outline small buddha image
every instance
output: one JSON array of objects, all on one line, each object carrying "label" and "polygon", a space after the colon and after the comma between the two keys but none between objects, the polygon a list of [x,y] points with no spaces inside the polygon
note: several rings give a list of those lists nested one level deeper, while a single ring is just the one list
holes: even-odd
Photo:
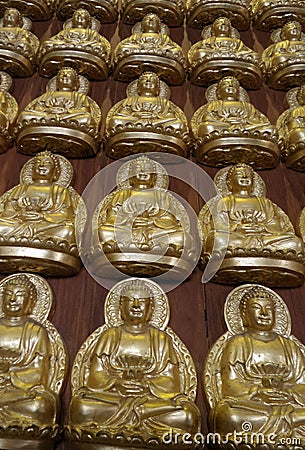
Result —
[{"label": "small buddha image", "polygon": [[100,137],[101,111],[96,102],[87,95],[89,90],[89,83],[87,79],[79,74],[71,67],[65,67],[60,69],[57,75],[49,81],[45,93],[31,101],[18,116],[16,127],[16,135],[17,147],[20,152],[28,154],[35,154],[45,147],[56,153],[61,153],[68,157],[87,157],[95,155],[99,148]]},{"label": "small buddha image", "polygon": [[170,96],[170,91],[167,85],[153,72],[145,72],[127,87],[127,98],[116,103],[109,111],[106,118],[106,124],[104,138],[104,148],[108,156],[116,159],[133,154],[151,152],[158,152],[171,153],[185,157],[189,154],[190,138],[187,119],[184,113],[179,107],[169,100]]},{"label": "small buddha image", "polygon": [[270,123],[269,119],[251,104],[247,93],[240,85],[238,79],[229,76],[222,79],[216,84],[209,86],[206,92],[207,103],[195,111],[191,121],[191,127],[195,140],[195,150],[197,162],[213,166],[223,166],[234,163],[245,162],[259,169],[275,167],[279,159],[278,138],[274,125]]},{"label": "small buddha image", "polygon": [[67,362],[65,347],[61,337],[55,328],[47,319],[52,306],[53,298],[52,290],[47,282],[39,276],[31,274],[14,274],[3,279],[0,283],[0,373],[1,380],[0,393],[1,438],[5,440],[5,448],[10,449],[30,447],[28,442],[32,443],[32,447],[41,450],[49,448],[51,443],[59,433],[57,421],[59,410],[59,396],[64,385]]},{"label": "small buddha image", "polygon": [[261,56],[263,70],[265,82],[272,88],[285,90],[293,87],[302,85],[305,81],[304,71],[305,55],[305,35],[302,31],[302,25],[297,21],[289,21],[281,29],[277,29],[271,34],[272,44],[264,50]]},{"label": "small buddha image", "polygon": [[0,154],[6,151],[13,145],[13,136],[14,134],[13,127],[18,115],[18,104],[14,97],[8,92],[12,88],[13,81],[9,74],[0,71]]},{"label": "small buddha image", "polygon": [[[173,275],[184,273],[193,262],[195,255],[194,243],[190,233],[190,221],[188,213],[182,204],[167,190],[169,182],[166,170],[157,162],[143,155],[123,164],[117,174],[117,188],[100,202],[96,209],[92,225],[93,231],[93,247],[98,251],[96,256],[95,265],[99,271],[105,273],[110,263],[120,271],[130,275],[157,276],[172,269]],[[97,258],[102,250],[107,259],[104,264]]]},{"label": "small buddha image", "polygon": [[18,77],[28,77],[34,74],[36,70],[37,59],[37,55],[40,43],[38,38],[34,34],[29,31],[31,28],[31,23],[30,19],[23,17],[17,9],[13,8],[7,8],[4,12],[3,17],[0,21],[0,69],[9,73],[10,75]]},{"label": "small buddha image", "polygon": [[203,242],[202,265],[213,256],[223,257],[223,261],[213,280],[220,283],[263,282],[267,285],[277,287],[290,287],[299,286],[304,280],[304,268],[303,264],[304,252],[304,246],[302,240],[295,235],[294,229],[287,215],[275,204],[265,196],[265,186],[263,180],[250,166],[241,163],[220,170],[214,179],[219,195],[209,201],[202,209],[199,215],[199,225]]},{"label": "small buddha image", "polygon": [[276,126],[279,134],[279,143],[282,157],[286,162],[287,167],[300,171],[305,171],[305,153],[304,149],[305,129],[305,85],[292,89],[285,95],[289,106],[289,108],[282,113],[277,120]]},{"label": "small buddha image", "polygon": [[52,19],[56,4],[57,0],[31,0],[30,2],[26,0],[0,0],[0,15],[2,15],[6,8],[17,8],[20,12],[34,21],[43,21]]},{"label": "small buddha image", "polygon": [[260,59],[259,54],[249,48],[240,40],[238,31],[232,27],[230,20],[226,17],[219,17],[209,26],[203,28],[202,35],[203,39],[192,46],[188,53],[188,58],[190,69],[190,81],[194,84],[207,86],[213,82],[218,81],[225,76],[235,76],[246,89],[256,89],[260,88],[262,81],[262,74],[259,67]]},{"label": "small buddha image", "polygon": [[177,27],[183,24],[185,9],[185,0],[155,0],[152,2],[147,2],[144,0],[122,0],[121,11],[121,20],[125,23],[130,24],[134,24],[139,21],[141,21],[146,14],[154,13],[157,14],[160,19],[169,26]]},{"label": "small buddha image", "polygon": [[70,185],[73,174],[72,165],[63,157],[47,151],[43,151],[27,162],[22,169],[20,176],[20,184],[12,188],[0,197],[0,267],[2,272],[21,271],[32,271],[52,275],[63,276],[77,273],[81,266],[76,244],[75,229],[75,219],[77,208],[83,208],[79,195]]},{"label": "small buddha image", "polygon": [[197,379],[193,361],[187,349],[180,339],[167,325],[169,317],[169,305],[167,297],[161,288],[155,283],[144,279],[132,278],[116,284],[107,295],[105,306],[105,325],[94,331],[81,347],[76,357],[72,370],[72,400],[70,405],[69,426],[70,435],[73,440],[80,441],[90,434],[90,443],[98,443],[100,435],[108,434],[109,442],[115,442],[116,434],[130,443],[129,439],[135,436],[143,442],[153,438],[160,438],[169,431],[194,434],[200,430],[200,413],[195,403]]},{"label": "small buddha image", "polygon": [[[234,289],[227,297],[224,309],[224,314],[228,331],[218,339],[209,352],[205,365],[203,380],[205,390],[211,410],[210,415],[210,431],[218,433],[223,437],[235,430],[241,438],[251,437],[251,433],[260,433],[266,438],[272,435],[276,445],[283,438],[303,438],[305,423],[305,346],[291,334],[291,320],[288,308],[280,296],[273,291],[261,285],[246,284]],[[253,428],[245,430],[244,425],[245,421]]]},{"label": "small buddha image", "polygon": [[250,0],[250,10],[251,20],[255,29],[266,31],[271,31],[284,25],[288,20],[298,20],[305,26],[305,4],[304,0],[284,0],[286,1],[278,0]]},{"label": "small buddha image", "polygon": [[116,21],[118,17],[118,0],[57,0],[56,13],[59,20],[66,20],[70,18],[77,9],[82,8],[86,9],[92,17],[94,17],[98,20],[103,23],[112,23]]},{"label": "small buddha image", "polygon": [[213,22],[220,17],[228,17],[232,24],[232,26],[240,30],[246,30],[250,27],[249,0],[216,0],[212,1],[206,0],[201,1],[195,0],[187,0],[186,5],[187,11],[186,16],[188,25],[195,28],[201,28]]},{"label": "small buddha image", "polygon": [[114,79],[121,81],[130,81],[139,76],[146,71],[153,71],[167,83],[177,85],[182,84],[185,78],[187,65],[186,59],[183,53],[182,48],[169,37],[169,31],[167,26],[163,24],[156,14],[147,14],[142,21],[137,23],[132,29],[132,35],[118,43],[114,51]]},{"label": "small buddha image", "polygon": [[80,74],[95,80],[105,80],[108,76],[110,65],[110,53],[111,49],[109,41],[99,34],[100,24],[95,18],[91,17],[88,11],[84,9],[79,9],[74,12],[73,17],[64,24],[62,31],[46,40],[41,45],[38,57],[39,61],[39,75],[48,77],[56,75],[59,68],[67,66],[72,67]]}]

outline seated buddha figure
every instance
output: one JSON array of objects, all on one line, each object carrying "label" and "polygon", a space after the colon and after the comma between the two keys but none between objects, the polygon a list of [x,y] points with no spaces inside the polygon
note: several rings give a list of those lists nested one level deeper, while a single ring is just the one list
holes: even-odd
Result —
[{"label": "seated buddha figure", "polygon": [[106,118],[106,123],[104,139],[104,147],[106,152],[110,157],[115,158],[143,152],[159,152],[172,153],[182,156],[187,156],[190,143],[189,130],[186,117],[184,113],[179,107],[169,100],[170,95],[170,91],[167,85],[153,72],[145,72],[136,80],[129,85],[127,89],[127,98],[115,104],[109,111]]},{"label": "seated buddha figure", "polygon": [[265,185],[260,176],[249,166],[243,163],[220,170],[214,180],[220,194],[205,205],[199,215],[199,225],[201,229],[203,244],[203,261],[219,254],[224,259],[215,277],[215,281],[231,283],[256,281],[273,286],[293,286],[300,285],[304,279],[304,269],[301,263],[304,255],[303,241],[295,235],[294,229],[287,215],[275,204],[265,197]]},{"label": "seated buddha figure", "polygon": [[[92,225],[97,234],[97,242],[92,246],[101,248],[108,259],[107,264],[111,263],[121,271],[128,274],[158,274],[166,272],[173,267],[178,273],[191,258],[193,250],[193,241],[190,234],[190,228],[189,217],[183,205],[171,194],[167,191],[168,185],[168,175],[164,168],[157,162],[145,156],[141,156],[122,165],[117,174],[117,188],[102,200],[96,210],[97,221]],[[100,270],[104,270],[101,263],[99,264]]]},{"label": "seated buddha figure", "polygon": [[283,26],[287,20],[299,20],[304,26],[305,20],[304,0],[284,0],[286,1],[278,0],[250,0],[250,13],[252,22],[255,29],[266,31],[274,30],[280,26]]},{"label": "seated buddha figure", "polygon": [[219,17],[209,26],[203,28],[202,35],[203,39],[191,46],[188,52],[188,58],[190,69],[190,82],[197,85],[208,85],[212,82],[220,80],[224,76],[235,76],[242,84],[245,88],[256,89],[261,86],[262,76],[259,66],[260,58],[258,54],[248,47],[240,40],[238,31],[232,27],[230,20],[226,17]]},{"label": "seated buddha figure", "polygon": [[70,67],[66,67],[59,70],[58,74],[48,83],[46,92],[29,103],[19,115],[16,124],[16,138],[18,150],[27,154],[35,154],[43,148],[47,148],[55,152],[63,153],[69,157],[86,157],[94,155],[99,147],[100,135],[99,130],[101,122],[101,111],[97,103],[88,96],[89,84],[86,78],[79,76],[75,70]]},{"label": "seated buddha figure", "polygon": [[304,171],[305,169],[304,149],[305,129],[305,85],[300,86],[302,87],[292,89],[287,93],[286,97],[290,108],[283,112],[279,117],[276,124],[278,130],[280,147],[283,159],[286,160],[286,164],[287,166],[296,170]]},{"label": "seated buddha figure", "polygon": [[43,21],[52,19],[56,4],[57,0],[31,0],[30,2],[26,0],[0,0],[0,15],[2,15],[6,8],[14,7],[24,14],[32,20],[37,21]]},{"label": "seated buddha figure", "polygon": [[181,47],[170,38],[168,27],[162,23],[157,15],[152,13],[146,15],[141,22],[139,22],[133,27],[131,36],[119,42],[114,51],[114,78],[120,81],[129,81],[137,77],[145,71],[155,71],[166,83],[179,85],[184,81],[186,69],[186,60]]},{"label": "seated buddha figure", "polygon": [[80,196],[69,185],[73,175],[72,165],[63,156],[55,155],[47,150],[38,154],[26,163],[21,171],[20,184],[12,188],[0,197],[0,266],[3,271],[15,270],[18,263],[23,270],[36,271],[53,275],[70,275],[77,272],[81,268],[77,250],[75,232],[75,215],[80,202]]},{"label": "seated buddha figure", "polygon": [[274,43],[267,47],[263,52],[261,56],[265,82],[272,88],[284,90],[295,86],[299,86],[304,83],[305,46],[305,36],[302,32],[302,25],[296,21],[289,21],[280,29],[276,30],[271,34],[271,38]]},{"label": "seated buddha figure", "polygon": [[[72,373],[72,400],[70,406],[69,428],[72,436],[76,434],[81,435],[82,431],[91,433],[92,441],[98,443],[98,432],[105,431],[111,437],[118,433],[126,438],[139,435],[143,441],[153,437],[160,438],[171,430],[184,433],[195,433],[199,430],[200,414],[194,402],[196,387],[196,376],[190,381],[190,374],[195,374],[192,358],[185,346],[175,334],[166,327],[169,316],[169,307],[166,295],[156,283],[143,279],[131,278],[115,285],[106,297],[105,314],[105,325],[94,332],[82,346],[76,358]],[[182,356],[182,349],[188,357]]]},{"label": "seated buddha figure", "polygon": [[[210,431],[219,433],[223,437],[235,430],[240,437],[248,435],[248,440],[252,433],[258,433],[273,440],[272,444],[278,444],[283,437],[297,438],[304,437],[305,417],[305,370],[304,345],[291,334],[291,321],[288,309],[281,297],[270,289],[260,285],[249,284],[235,289],[228,295],[225,306],[225,318],[229,331],[222,335],[209,352],[204,371],[204,386],[211,406],[210,421]],[[251,429],[247,433],[244,427],[245,422],[251,424]]]},{"label": "seated buddha figure", "polygon": [[71,66],[79,73],[96,80],[105,80],[108,76],[110,61],[110,44],[107,39],[101,36],[98,32],[100,25],[97,19],[91,17],[88,11],[84,9],[78,9],[74,13],[72,18],[65,23],[62,31],[46,40],[41,45],[38,57],[39,61],[39,73],[43,76],[51,76],[55,75],[60,67],[67,66]]},{"label": "seated buddha figure", "polygon": [[[59,394],[63,387],[65,368],[67,363],[65,348],[60,336],[51,323],[46,320],[52,304],[53,298],[51,288],[43,278],[32,274],[16,274],[5,278],[0,282],[1,298],[0,325],[0,402],[1,436],[6,438],[5,447],[10,449],[17,448],[17,444],[8,444],[10,434],[16,443],[16,438],[24,440],[41,439],[40,446],[35,443],[35,448],[43,449],[47,447],[45,443],[55,438],[58,433],[56,422],[59,409]],[[15,430],[14,436],[9,431],[13,426]],[[36,426],[40,432],[35,431]]]},{"label": "seated buddha figure", "polygon": [[274,126],[270,123],[269,119],[251,104],[247,93],[240,85],[237,79],[233,77],[225,77],[215,85],[210,86],[206,92],[207,103],[194,112],[191,122],[192,131],[195,139],[196,157],[199,162],[214,166],[224,166],[231,163],[246,162],[258,168],[268,168],[273,167],[278,163],[279,151],[277,143],[278,138]]},{"label": "seated buddha figure", "polygon": [[13,96],[8,92],[12,85],[12,79],[9,74],[4,72],[0,72],[0,153],[5,152],[8,148],[12,146],[13,142],[13,136],[14,134],[13,127],[18,115],[18,104]]},{"label": "seated buddha figure", "polygon": [[36,69],[37,55],[40,43],[38,38],[34,34],[29,31],[31,27],[31,21],[27,18],[23,17],[17,9],[13,8],[7,8],[4,12],[3,17],[0,22],[0,70],[8,71],[12,76],[23,77],[28,77],[34,74]]}]

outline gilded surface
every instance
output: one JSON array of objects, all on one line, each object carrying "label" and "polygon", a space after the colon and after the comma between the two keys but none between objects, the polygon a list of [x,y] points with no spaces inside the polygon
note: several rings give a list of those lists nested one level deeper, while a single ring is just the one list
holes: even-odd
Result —
[{"label": "gilded surface", "polygon": [[104,139],[104,145],[107,155],[113,158],[120,158],[127,155],[145,152],[157,152],[172,153],[182,156],[187,156],[190,139],[187,119],[183,111],[177,106],[169,100],[170,90],[164,82],[160,81],[157,75],[151,72],[144,72],[139,79],[131,83],[127,89],[127,98],[115,104],[109,111],[106,118],[106,123]]},{"label": "gilded surface", "polygon": [[184,81],[186,69],[186,59],[180,46],[170,39],[168,27],[160,21],[159,17],[155,14],[147,14],[143,19],[141,23],[138,23],[133,27],[131,36],[121,41],[116,47],[114,51],[114,78],[120,81],[129,81],[137,77],[146,71],[153,71],[170,84],[180,84]]},{"label": "gilded surface", "polygon": [[214,180],[220,194],[203,207],[199,215],[199,226],[201,230],[203,243],[203,261],[209,258],[213,251],[225,257],[213,281],[229,283],[256,281],[278,287],[285,286],[295,286],[301,284],[304,278],[304,269],[303,265],[304,253],[303,241],[295,235],[294,229],[288,217],[279,207],[266,197],[263,180],[251,167],[243,163],[220,170]]},{"label": "gilded surface", "polygon": [[73,67],[78,73],[97,80],[103,80],[107,79],[110,66],[110,53],[111,49],[109,41],[98,33],[100,25],[97,19],[92,18],[87,10],[83,9],[78,9],[74,13],[72,18],[65,23],[62,31],[43,42],[38,55],[39,63],[39,73],[43,76],[52,76],[56,74],[59,68],[67,66]]},{"label": "gilded surface", "polygon": [[5,72],[0,72],[0,153],[5,152],[13,143],[13,126],[17,118],[18,114],[18,104],[14,97],[8,92],[12,85],[13,81],[11,77]]},{"label": "gilded surface", "polygon": [[0,14],[2,15],[6,8],[11,7],[16,8],[24,15],[29,18],[33,20],[42,21],[51,19],[53,15],[55,8],[57,0],[0,0]]},{"label": "gilded surface", "polygon": [[213,22],[220,17],[228,17],[231,21],[232,25],[239,30],[245,30],[249,28],[250,23],[249,4],[249,0],[212,0],[214,1],[206,0],[186,0],[187,16],[187,21],[188,25],[196,28],[200,28]]},{"label": "gilded surface", "polygon": [[144,0],[122,0],[121,10],[122,22],[129,24],[134,24],[143,19],[144,16],[149,13],[156,13],[163,22],[170,26],[180,26],[183,22],[185,10],[185,0],[155,0],[152,2],[147,2]]},{"label": "gilded surface", "polygon": [[269,31],[284,25],[289,20],[299,20],[304,26],[305,22],[305,0],[252,0],[250,3],[251,19],[255,28],[260,30]]},{"label": "gilded surface", "polygon": [[33,75],[36,69],[37,59],[37,54],[39,47],[39,40],[34,34],[29,31],[31,27],[31,21],[21,15],[21,14],[16,8],[7,8],[4,12],[3,17],[0,21],[0,69],[9,72],[12,76],[23,77],[27,77]]},{"label": "gilded surface", "polygon": [[70,185],[73,173],[72,165],[63,157],[46,151],[38,154],[26,163],[21,173],[20,184],[8,191],[0,197],[0,244],[1,270],[5,272],[17,270],[35,271],[51,275],[70,275],[79,271],[80,265],[76,243],[75,232],[75,218],[77,207],[83,208],[79,195]]},{"label": "gilded surface", "polygon": [[221,17],[215,20],[213,24],[204,28],[202,34],[203,39],[192,46],[188,53],[188,57],[190,68],[190,79],[191,83],[199,85],[207,85],[213,82],[221,79],[223,75],[234,76],[242,83],[245,88],[257,89],[261,86],[262,76],[259,66],[260,58],[258,54],[248,47],[240,40],[238,31],[232,27],[230,20],[226,17]]},{"label": "gilded surface", "polygon": [[[0,389],[1,399],[0,403],[1,437],[11,437],[10,428],[15,428],[14,439],[41,439],[45,441],[52,439],[56,436],[58,429],[56,422],[59,409],[59,396],[65,380],[67,360],[64,343],[54,326],[47,319],[53,300],[53,295],[50,287],[46,281],[39,276],[31,274],[14,274],[2,280],[0,284],[0,374],[1,382]],[[15,448],[13,443],[7,448]]]},{"label": "gilded surface", "polygon": [[264,286],[248,284],[237,288],[228,295],[225,306],[225,319],[229,331],[220,337],[209,352],[205,366],[203,382],[211,409],[210,420],[210,429],[224,436],[234,430],[246,436],[247,432],[244,427],[245,420],[252,427],[248,434],[248,438],[251,433],[261,433],[266,436],[273,434],[274,441],[279,442],[282,437],[304,437],[305,425],[305,346],[291,334],[290,314],[287,307],[279,295]]},{"label": "gilded surface", "polygon": [[31,101],[19,115],[16,124],[16,138],[18,150],[27,154],[34,154],[45,148],[65,155],[69,157],[86,157],[94,155],[99,148],[100,136],[99,130],[101,122],[101,111],[97,103],[88,96],[89,84],[86,78],[79,75],[72,67],[66,67],[59,70],[55,78],[50,80],[45,93]]},{"label": "gilded surface", "polygon": [[118,17],[118,0],[57,0],[57,6],[56,11],[57,17],[61,20],[66,20],[70,18],[77,9],[81,8],[85,8],[89,12],[91,16],[95,16],[97,19],[103,23],[111,23],[116,21]]},{"label": "gilded surface", "polygon": [[191,121],[191,126],[195,141],[195,149],[196,159],[202,163],[214,166],[223,166],[240,162],[245,162],[257,168],[268,168],[273,167],[278,163],[279,151],[277,143],[278,137],[275,128],[266,116],[259,111],[250,103],[247,93],[241,88],[237,79],[233,77],[225,77],[215,85],[210,86],[205,93],[208,103],[195,111]]},{"label": "gilded surface", "polygon": [[296,21],[289,21],[281,29],[277,29],[271,34],[271,38],[274,43],[267,47],[263,52],[261,58],[265,82],[271,87],[277,89],[287,89],[296,86],[302,85],[305,81],[304,71],[305,63],[305,35],[302,31],[302,26],[300,22]]},{"label": "gilded surface", "polygon": [[[98,205],[93,220],[93,248],[100,248],[111,263],[122,272],[131,275],[155,276],[173,269],[177,274],[182,273],[187,269],[194,259],[193,239],[190,234],[190,221],[187,211],[177,199],[167,191],[168,185],[168,176],[166,170],[157,162],[144,156],[142,156],[126,163],[121,167],[117,175],[117,188]],[[102,272],[106,270],[101,263],[96,263],[97,269]]]},{"label": "gilded surface", "polygon": [[143,279],[129,279],[116,284],[108,294],[105,305],[105,325],[96,330],[83,344],[76,357],[72,371],[72,400],[70,406],[70,417],[69,428],[74,440],[82,440],[83,433],[90,431],[91,441],[98,442],[99,436],[105,432],[113,436],[118,432],[126,438],[138,435],[146,440],[155,437],[161,437],[172,429],[178,432],[186,432],[195,433],[199,430],[200,416],[198,408],[194,404],[197,380],[193,362],[188,350],[175,333],[166,326],[169,316],[169,305],[166,295],[156,283]]}]

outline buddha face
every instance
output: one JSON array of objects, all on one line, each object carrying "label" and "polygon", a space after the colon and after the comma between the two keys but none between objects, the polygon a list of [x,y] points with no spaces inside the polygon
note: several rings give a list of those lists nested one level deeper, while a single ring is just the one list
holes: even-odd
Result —
[{"label": "buddha face", "polygon": [[155,186],[157,174],[153,173],[153,168],[152,166],[144,165],[136,165],[133,172],[134,174],[129,179],[130,186],[133,188],[147,189],[151,189]]},{"label": "buddha face", "polygon": [[82,9],[78,9],[80,10],[75,11],[73,15],[72,22],[72,27],[77,28],[89,28],[91,20],[90,15],[87,10]]},{"label": "buddha face", "polygon": [[7,283],[4,288],[3,292],[2,305],[2,309],[5,315],[11,317],[20,317],[24,315],[28,314],[31,308],[31,298],[30,291],[28,287],[23,285],[16,285],[11,283]]},{"label": "buddha face", "polygon": [[137,293],[132,290],[124,293],[121,297],[120,303],[121,311],[121,316],[125,324],[135,324],[135,325],[147,323],[150,320],[153,308],[152,304],[152,300],[149,293],[146,291],[137,290]]},{"label": "buddha face", "polygon": [[159,17],[154,14],[147,14],[143,19],[141,25],[141,29],[143,33],[160,33],[161,29]]},{"label": "buddha face", "polygon": [[239,99],[239,82],[235,79],[234,79],[230,77],[224,79],[218,83],[216,94],[218,99],[220,99],[230,101],[238,101]]},{"label": "buddha face", "polygon": [[246,306],[245,310],[243,314],[243,322],[246,327],[251,330],[258,331],[272,331],[275,321],[275,308],[272,299],[268,298],[260,298],[259,296],[255,296],[247,300]]},{"label": "buddha face", "polygon": [[153,73],[146,73],[139,78],[137,88],[138,95],[141,96],[156,97],[159,95],[160,89],[159,83],[159,79],[157,75]]},{"label": "buddha face", "polygon": [[3,26],[12,28],[14,27],[18,27],[22,26],[22,20],[21,15],[18,10],[17,10],[13,8],[8,8],[10,9],[5,10],[3,18]]},{"label": "buddha face", "polygon": [[281,34],[281,38],[285,40],[300,40],[301,38],[302,30],[302,26],[297,22],[293,21],[286,23],[282,30]]},{"label": "buddha face", "polygon": [[230,189],[233,194],[236,193],[240,193],[241,191],[245,191],[249,193],[251,193],[253,189],[253,173],[251,169],[249,167],[245,166],[236,166],[232,172],[231,171],[230,182]]},{"label": "buddha face", "polygon": [[77,74],[73,69],[69,68],[64,68],[59,71],[57,77],[57,90],[60,91],[69,91],[71,92],[78,89],[78,79]]},{"label": "buddha face", "polygon": [[229,19],[225,18],[220,18],[216,19],[212,26],[212,35],[216,37],[230,37],[231,35],[231,24]]},{"label": "buddha face", "polygon": [[32,175],[33,181],[49,181],[49,182],[53,181],[55,172],[55,163],[52,157],[44,155],[37,155],[34,161]]}]

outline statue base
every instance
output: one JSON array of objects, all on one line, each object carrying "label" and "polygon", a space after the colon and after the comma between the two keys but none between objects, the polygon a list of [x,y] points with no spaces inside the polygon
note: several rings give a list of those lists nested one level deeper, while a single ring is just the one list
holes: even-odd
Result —
[{"label": "statue base", "polygon": [[2,17],[4,12],[6,8],[15,8],[21,11],[27,17],[34,21],[42,21],[49,20],[53,17],[54,8],[50,7],[50,2],[47,0],[31,0],[31,2],[24,0],[0,0],[0,16]]},{"label": "statue base", "polygon": [[259,137],[259,133],[256,137],[234,137],[229,135],[229,133],[223,133],[223,136],[217,138],[209,136],[207,138],[199,139],[196,144],[196,150],[195,152],[196,160],[200,163],[216,167],[222,167],[233,164],[242,163],[248,164],[257,169],[266,169],[275,167],[279,159],[279,149],[276,140],[264,140]]},{"label": "statue base", "polygon": [[8,425],[5,427],[0,426],[0,449],[5,450],[52,450],[55,444],[60,437],[61,431],[58,425],[45,426],[43,429],[35,424],[23,427],[19,425]]},{"label": "statue base", "polygon": [[101,23],[112,23],[116,21],[118,17],[118,11],[117,0],[59,0],[57,7],[57,15],[58,19],[64,21],[68,19],[73,15],[74,11],[80,8],[85,8],[89,12],[91,16],[95,16]]},{"label": "statue base", "polygon": [[282,90],[287,90],[293,88],[291,87],[300,86],[305,83],[305,64],[296,59],[295,61],[291,61],[289,64],[285,63],[277,65],[274,71],[265,75],[266,84],[270,87],[275,89]]},{"label": "statue base", "polygon": [[24,77],[29,77],[33,75],[36,70],[36,66],[30,63],[29,59],[20,54],[16,52],[0,46],[0,70],[4,70],[8,72],[11,76]]},{"label": "statue base", "polygon": [[165,23],[169,26],[181,26],[184,18],[184,11],[182,6],[182,2],[178,0],[154,0],[153,2],[150,0],[123,0],[123,6],[121,14],[122,21],[127,24],[134,24],[137,22],[141,21],[146,14],[151,13],[157,14],[161,21]]},{"label": "statue base", "polygon": [[139,77],[144,72],[154,72],[168,84],[178,85],[182,84],[185,79],[185,71],[183,65],[179,62],[169,57],[160,56],[149,54],[141,54],[134,54],[124,57],[122,60],[118,61],[114,69],[113,76],[115,80],[126,82]]},{"label": "statue base", "polygon": [[305,21],[305,15],[304,6],[300,4],[299,0],[287,0],[280,3],[275,2],[271,3],[268,1],[266,1],[267,5],[261,7],[258,13],[253,14],[252,18],[253,28],[264,31],[270,31],[277,28],[281,28],[284,24],[290,21],[296,21],[300,22],[304,29]]},{"label": "statue base", "polygon": [[161,154],[164,153],[168,153],[183,157],[188,157],[188,146],[181,138],[173,136],[154,132],[153,130],[149,131],[139,131],[138,129],[134,131],[125,131],[116,133],[105,142],[104,147],[107,156],[115,159],[119,159],[131,155],[141,153],[157,152]]},{"label": "statue base", "polygon": [[106,63],[100,57],[93,54],[75,49],[57,49],[48,51],[42,58],[39,69],[39,75],[50,78],[56,75],[60,69],[67,66],[71,67],[79,73],[93,80],[102,81],[108,79],[109,69]]},{"label": "statue base", "polygon": [[249,12],[243,0],[239,0],[228,1],[222,0],[220,1],[214,0],[207,2],[203,2],[199,0],[192,0],[188,8],[187,15],[187,22],[189,26],[196,28],[201,28],[215,21],[219,17],[227,17],[231,20],[232,26],[240,30],[247,30],[250,25],[250,19]]},{"label": "statue base", "polygon": [[200,86],[207,86],[212,83],[219,81],[224,77],[229,76],[233,76],[238,79],[245,89],[259,89],[262,83],[262,74],[258,64],[250,61],[245,62],[244,60],[236,61],[232,53],[232,57],[214,57],[209,60],[205,59],[205,58],[197,63],[195,67],[191,69],[189,78],[191,83]]},{"label": "statue base", "polygon": [[59,153],[69,158],[81,158],[95,156],[99,148],[97,140],[84,131],[78,129],[74,129],[62,126],[57,126],[51,122],[48,124],[46,120],[46,123],[42,125],[41,123],[25,125],[19,128],[19,130],[16,141],[18,150],[20,152],[29,155],[34,155],[40,152],[43,147],[55,153]]},{"label": "statue base", "polygon": [[52,450],[54,447],[54,441],[47,441],[45,440],[41,441],[37,440],[33,440],[6,438],[0,438],[0,448],[3,450]]}]

